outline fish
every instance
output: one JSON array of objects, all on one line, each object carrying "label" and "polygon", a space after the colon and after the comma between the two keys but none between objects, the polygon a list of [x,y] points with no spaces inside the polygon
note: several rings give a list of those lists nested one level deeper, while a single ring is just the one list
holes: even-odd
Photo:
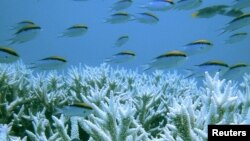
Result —
[{"label": "fish", "polygon": [[207,40],[201,39],[202,40],[197,40],[187,44],[184,46],[182,51],[186,53],[189,56],[200,54],[206,53],[207,52],[212,49],[213,45],[213,43]]},{"label": "fish", "polygon": [[22,21],[21,21],[17,23],[15,23],[17,24],[13,26],[12,25],[11,30],[18,30],[22,28],[23,27],[31,25],[36,25],[33,21],[29,20],[24,20]]},{"label": "fish", "polygon": [[193,13],[192,12],[192,17],[197,18],[210,18],[215,16],[220,13],[223,13],[225,10],[224,9],[229,7],[226,5],[214,5],[212,6],[211,6],[200,9],[197,11]]},{"label": "fish", "polygon": [[250,7],[250,1],[248,0],[235,0],[235,1],[232,7],[238,9],[242,9]]},{"label": "fish", "polygon": [[175,7],[174,8],[178,10],[188,10],[197,8],[202,4],[202,0],[177,0],[179,1],[175,2]]},{"label": "fish", "polygon": [[0,63],[12,63],[17,61],[20,57],[18,53],[14,50],[9,47],[0,46]]},{"label": "fish", "polygon": [[222,75],[223,73],[228,70],[229,65],[222,61],[214,60],[210,61],[207,61],[198,65],[196,65],[192,68],[187,70],[191,70],[191,74],[189,74],[184,78],[195,77],[204,77],[205,72],[207,71],[210,75],[214,75],[217,72],[221,72]]},{"label": "fish", "polygon": [[116,54],[115,54],[111,57],[106,59],[105,62],[119,64],[119,63],[123,63],[133,60],[136,56],[136,54],[132,51],[124,51],[120,52]]},{"label": "fish", "polygon": [[117,12],[113,14],[109,16],[109,17],[105,19],[104,23],[108,23],[115,24],[127,22],[131,20],[133,20],[132,15],[126,12]]},{"label": "fish", "polygon": [[61,108],[57,108],[56,110],[57,110],[56,114],[62,114],[68,117],[80,117],[85,118],[92,113],[93,113],[93,108],[89,105],[85,103],[79,102],[77,102],[71,105],[68,105]]},{"label": "fish", "polygon": [[234,80],[238,79],[238,78],[243,76],[245,72],[246,73],[248,70],[249,72],[249,65],[248,65],[244,63],[240,63],[236,64],[232,66],[230,66],[228,70],[224,73],[222,77],[225,79],[230,80]]},{"label": "fish", "polygon": [[82,141],[80,139],[76,138],[72,139],[70,140],[72,141]]},{"label": "fish", "polygon": [[149,12],[145,12],[137,14],[137,16],[135,16],[135,19],[141,23],[150,24],[157,24],[155,23],[159,22],[159,18],[155,15]]},{"label": "fish", "polygon": [[88,30],[88,26],[83,24],[76,24],[66,29],[63,33],[58,36],[60,37],[76,37],[84,35]]},{"label": "fish", "polygon": [[250,13],[246,13],[248,14],[244,14],[235,18],[228,23],[222,30],[223,30],[220,34],[220,35],[226,32],[231,32],[239,29],[250,25]]},{"label": "fish", "polygon": [[141,8],[145,8],[152,11],[165,11],[173,8],[174,6],[174,2],[171,0],[154,0],[156,1],[152,1],[140,6]]},{"label": "fish", "polygon": [[155,58],[150,62],[146,65],[144,67],[144,71],[146,71],[150,69],[163,69],[175,67],[181,65],[186,59],[187,61],[187,57],[186,53],[185,53],[181,51],[173,50],[175,51],[170,51],[160,55]]},{"label": "fish", "polygon": [[231,44],[236,43],[242,41],[247,38],[248,34],[249,33],[243,32],[238,32],[240,33],[236,33],[229,36],[229,38],[224,42],[227,44]]},{"label": "fish", "polygon": [[242,10],[233,8],[231,6],[225,5],[214,5],[212,6],[211,6],[200,9],[192,14],[193,17],[205,18],[209,18],[217,15],[220,15],[232,17],[236,17],[241,15],[245,13]]},{"label": "fish", "polygon": [[111,8],[112,11],[120,11],[126,9],[132,5],[133,1],[131,0],[119,0],[113,4]]},{"label": "fish", "polygon": [[23,27],[16,31],[16,32],[12,38],[7,41],[11,41],[10,42],[9,44],[11,45],[12,44],[19,43],[17,44],[24,43],[30,41],[36,37],[39,33],[41,31],[41,27],[37,25],[31,24],[32,25],[27,25]]},{"label": "fish", "polygon": [[115,45],[116,47],[120,47],[127,43],[129,39],[129,36],[127,35],[123,35],[121,36],[116,40]]},{"label": "fish", "polygon": [[46,70],[50,70],[57,69],[61,68],[67,64],[67,60],[62,57],[58,56],[49,56],[51,57],[47,57],[39,60],[31,64],[29,68],[32,69]]}]

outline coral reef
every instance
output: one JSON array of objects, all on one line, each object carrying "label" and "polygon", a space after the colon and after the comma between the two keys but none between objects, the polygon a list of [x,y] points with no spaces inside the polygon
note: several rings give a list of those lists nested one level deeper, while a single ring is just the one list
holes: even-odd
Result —
[{"label": "coral reef", "polygon": [[[207,125],[212,124],[250,124],[250,76],[245,74],[243,82],[239,84],[230,80],[228,81],[219,79],[219,72],[211,77],[206,71],[203,85],[198,87],[195,80],[187,79],[176,73],[165,73],[161,71],[156,71],[151,75],[137,72],[120,68],[115,69],[105,64],[98,67],[80,66],[71,68],[64,72],[33,72],[20,62],[13,64],[0,64],[0,140],[4,140],[59,141],[83,140],[96,141],[142,141],[152,140],[163,141],[167,140],[172,141],[196,141],[207,140]],[[81,117],[75,116],[69,117],[63,114],[58,114],[57,109],[73,104],[75,102],[82,102],[88,104],[93,108],[93,112],[86,117]]]}]

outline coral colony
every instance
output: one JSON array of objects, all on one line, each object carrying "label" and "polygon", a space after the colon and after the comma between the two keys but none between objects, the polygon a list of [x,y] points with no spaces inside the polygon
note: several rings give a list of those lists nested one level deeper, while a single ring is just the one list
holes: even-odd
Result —
[{"label": "coral colony", "polygon": [[213,77],[206,72],[202,87],[197,85],[195,79],[186,79],[177,73],[164,73],[161,71],[156,71],[150,75],[120,68],[115,69],[105,64],[98,67],[80,66],[71,68],[62,73],[54,72],[43,73],[41,72],[34,73],[20,62],[13,64],[0,64],[0,141],[6,141],[10,140],[17,141],[24,141],[28,140],[35,141],[75,141],[79,140],[100,141],[145,141],[149,140],[162,141],[200,141],[207,140],[207,132],[209,124],[250,124],[250,75],[244,75],[244,79],[240,84],[232,81],[221,80],[218,72]]}]

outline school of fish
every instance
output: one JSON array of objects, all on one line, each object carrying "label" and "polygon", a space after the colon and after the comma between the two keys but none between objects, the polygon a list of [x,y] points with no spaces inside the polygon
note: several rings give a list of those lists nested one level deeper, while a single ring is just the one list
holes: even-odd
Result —
[{"label": "school of fish", "polygon": [[[145,10],[145,12],[135,13],[134,14],[126,12],[126,9],[133,5],[133,0],[116,0],[110,7],[110,15],[103,20],[103,24],[120,24],[130,22],[135,22],[156,26],[160,19],[154,12],[158,12],[188,10],[195,10],[189,18],[211,18],[217,15],[227,16],[231,18],[231,21],[224,25],[220,33],[214,33],[219,36],[228,33],[230,34],[224,44],[234,44],[246,40],[248,36],[248,31],[240,31],[238,30],[250,25],[250,13],[243,12],[245,9],[250,7],[250,0],[235,0],[235,2],[227,5],[215,5],[202,7],[203,0],[157,0],[145,1],[144,4],[136,6],[140,9]],[[158,69],[168,69],[180,66],[187,60],[193,56],[205,54],[214,48],[214,42],[201,38],[196,40],[188,42],[181,47],[183,49],[177,50],[167,51],[149,60],[147,64],[142,64],[143,69],[144,71]],[[35,39],[43,29],[43,28],[33,21],[24,19],[24,20],[18,22],[9,29],[14,32],[11,38],[9,40],[9,45],[0,45],[0,63],[12,63],[20,59],[21,57],[13,48],[12,46],[26,43]],[[244,72],[249,72],[249,64],[242,62],[240,62],[231,66],[224,62],[219,60],[208,60],[205,62],[185,69],[191,73],[186,77],[202,77],[205,71],[214,72],[220,71],[222,76],[227,79],[234,79],[240,77]],[[104,62],[116,64],[126,63],[135,59],[137,55],[133,50],[123,50],[123,46],[128,43],[131,39],[130,35],[124,33],[115,39],[113,46],[121,50],[112,56],[107,56]],[[49,70],[62,68],[69,61],[62,56],[57,54],[53,56],[45,56],[39,60],[36,60],[32,63],[28,65],[30,69]],[[58,38],[76,38],[88,34],[89,26],[83,23],[76,23],[73,25],[69,25],[65,30],[58,34]],[[73,0],[77,2],[82,0]]]}]

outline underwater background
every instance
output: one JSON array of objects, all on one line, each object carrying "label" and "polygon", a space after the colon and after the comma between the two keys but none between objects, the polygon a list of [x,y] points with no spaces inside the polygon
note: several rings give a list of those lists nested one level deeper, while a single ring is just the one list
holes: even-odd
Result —
[{"label": "underwater background", "polygon": [[[250,61],[249,57],[250,5],[250,0],[125,0],[12,0],[0,0],[0,141],[122,141],[204,141],[208,139],[207,133],[209,124],[250,124]],[[124,3],[129,4],[122,8]]]}]

